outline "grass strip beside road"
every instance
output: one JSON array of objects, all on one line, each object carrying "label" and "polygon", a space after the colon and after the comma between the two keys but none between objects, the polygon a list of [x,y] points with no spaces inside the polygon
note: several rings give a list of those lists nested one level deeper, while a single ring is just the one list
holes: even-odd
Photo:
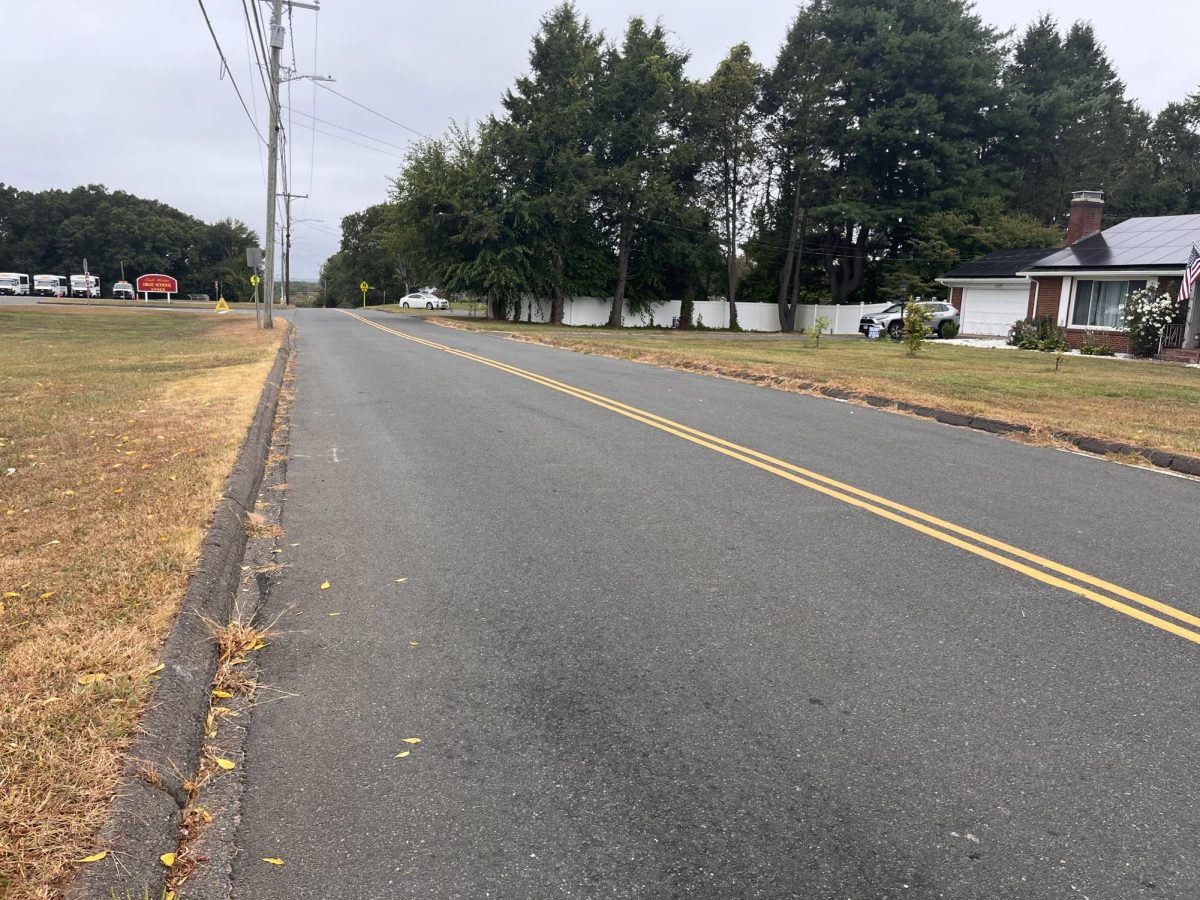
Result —
[{"label": "grass strip beside road", "polygon": [[572,350],[733,377],[766,376],[780,389],[799,389],[806,383],[839,388],[963,414],[1028,425],[1036,431],[1068,431],[1171,452],[1200,455],[1200,369],[1163,363],[1066,356],[1056,373],[1054,354],[974,348],[930,342],[917,358],[907,358],[903,346],[892,342],[824,337],[815,349],[802,337],[646,330],[569,329],[505,322],[446,319],[439,323],[461,328],[507,332],[518,338]]},{"label": "grass strip beside road", "polygon": [[0,360],[0,640],[0,896],[17,900],[55,896],[72,863],[90,849],[144,702],[154,685],[158,651],[185,591],[209,520],[249,425],[284,329],[259,331],[249,316],[145,316],[121,310],[0,307],[4,351]]}]

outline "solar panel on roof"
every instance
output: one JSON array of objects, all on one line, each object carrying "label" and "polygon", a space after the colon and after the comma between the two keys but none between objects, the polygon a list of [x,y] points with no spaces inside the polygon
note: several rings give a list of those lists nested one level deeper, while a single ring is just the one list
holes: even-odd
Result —
[{"label": "solar panel on roof", "polygon": [[1127,220],[1038,261],[1030,269],[1086,268],[1184,268],[1193,242],[1200,242],[1200,215],[1159,217],[1141,217]]}]

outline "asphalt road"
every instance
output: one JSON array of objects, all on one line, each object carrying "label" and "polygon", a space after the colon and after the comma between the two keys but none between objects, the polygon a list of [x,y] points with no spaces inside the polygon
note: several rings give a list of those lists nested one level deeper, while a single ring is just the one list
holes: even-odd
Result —
[{"label": "asphalt road", "polygon": [[[760,458],[658,427],[506,371],[394,335],[332,310],[301,313],[283,561],[289,567],[268,601],[280,632],[261,654],[269,689],[249,721],[232,896],[243,898],[1111,898],[1200,896],[1200,718],[1200,631],[1185,619],[1200,612],[1200,486],[1191,481],[841,403],[451,330],[410,318],[368,315],[388,328],[524,369],[670,419],[1080,570],[1084,581],[993,549],[996,559],[947,542],[943,525],[884,517],[878,502],[800,475],[829,494],[748,462]],[[1185,616],[1134,617],[1142,601],[1082,583],[1090,576],[1146,596]]]}]

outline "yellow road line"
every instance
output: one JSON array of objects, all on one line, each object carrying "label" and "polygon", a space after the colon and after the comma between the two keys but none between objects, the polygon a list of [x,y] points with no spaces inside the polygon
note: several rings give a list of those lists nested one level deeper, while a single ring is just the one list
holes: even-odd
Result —
[{"label": "yellow road line", "polygon": [[[1060,588],[1200,645],[1200,633],[1090,589],[1083,584],[1103,590],[1200,629],[1200,617],[1081,571],[861,489],[616,400],[490,358],[411,335],[344,310],[344,314],[394,336],[494,368],[569,395],[719,453],[904,526],[1052,586]],[[1033,568],[1019,559],[1083,583],[1078,584]],[[1017,559],[1000,555],[1006,552]]]}]

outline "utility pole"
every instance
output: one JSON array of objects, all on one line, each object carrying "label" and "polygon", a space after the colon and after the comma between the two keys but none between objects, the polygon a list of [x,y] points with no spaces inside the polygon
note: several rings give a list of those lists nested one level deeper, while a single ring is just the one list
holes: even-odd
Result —
[{"label": "utility pole", "polygon": [[284,29],[282,25],[283,0],[273,0],[271,20],[269,30],[270,58],[268,75],[270,92],[269,104],[270,116],[268,150],[267,199],[265,242],[264,303],[262,328],[273,329],[274,271],[277,179],[278,135],[280,124],[279,93],[279,77],[280,59],[284,44]]},{"label": "utility pole", "polygon": [[283,299],[290,304],[290,252],[292,231],[291,208],[291,201],[296,198],[307,199],[308,195],[302,195],[285,192],[283,195],[284,199],[285,219],[285,229],[283,247]]},{"label": "utility pole", "polygon": [[[282,23],[282,12],[285,1],[289,7],[298,7],[319,11],[319,4],[292,0],[269,0],[272,4],[272,13],[269,31],[270,57],[268,72],[270,96],[269,154],[267,180],[267,213],[264,245],[265,255],[265,269],[263,277],[264,301],[262,328],[273,328],[274,271],[277,188],[278,136],[280,126],[279,86],[280,82],[280,58],[285,42],[285,32]],[[314,80],[333,81],[331,77],[309,76],[300,76],[289,69],[287,80],[299,78],[310,78]]]}]

